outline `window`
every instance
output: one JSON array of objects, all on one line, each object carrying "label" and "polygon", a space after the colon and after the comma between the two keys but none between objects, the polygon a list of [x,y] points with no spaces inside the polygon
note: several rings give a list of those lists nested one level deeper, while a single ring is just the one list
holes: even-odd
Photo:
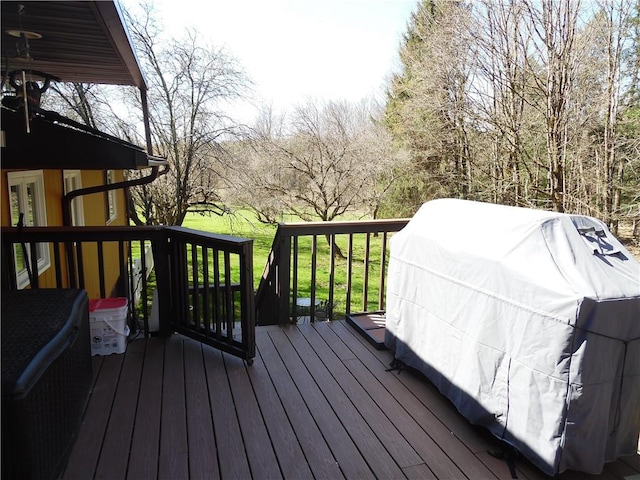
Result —
[{"label": "window", "polygon": [[[81,172],[78,170],[64,170],[64,193],[66,194],[72,191],[82,189],[81,180]],[[71,203],[71,216],[72,226],[84,226],[84,217],[82,196],[74,198]]]},{"label": "window", "polygon": [[[10,197],[11,221],[13,226],[17,226],[22,216],[22,226],[46,226],[46,207],[44,195],[44,183],[42,170],[25,172],[11,172],[7,173]],[[14,255],[16,267],[18,288],[23,288],[29,284],[29,273],[35,273],[37,264],[37,271],[41,273],[50,267],[49,244],[37,244],[36,254],[38,259],[31,259],[31,249],[29,244],[14,246]]]},{"label": "window", "polygon": [[[114,220],[117,216],[116,201],[116,190],[109,190],[105,192],[105,211],[107,222],[107,224]],[[105,173],[105,184],[113,184],[115,179],[113,170],[106,170]]]}]

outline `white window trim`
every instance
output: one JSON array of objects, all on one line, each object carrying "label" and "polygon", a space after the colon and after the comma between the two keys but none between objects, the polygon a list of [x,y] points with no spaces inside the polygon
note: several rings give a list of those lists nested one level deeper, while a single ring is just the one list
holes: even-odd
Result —
[{"label": "white window trim", "polygon": [[[81,170],[64,170],[64,191],[65,195],[74,190],[78,190],[82,188],[81,175]],[[82,195],[73,199],[71,203],[72,225],[75,226],[84,226],[85,224],[84,218],[83,199]],[[75,187],[73,190],[68,190],[67,185],[67,179],[74,179]]]},{"label": "white window trim", "polygon": [[[106,225],[108,225],[118,217],[117,205],[116,190],[106,190],[106,203],[105,207],[106,219]],[[105,174],[105,183],[108,184],[115,183],[113,176],[110,182],[109,175],[115,175],[115,170],[107,170]],[[113,210],[113,213],[110,212]]]},{"label": "white window trim", "polygon": [[[10,192],[12,186],[20,186],[21,194],[23,197],[19,201],[24,202],[26,198],[26,183],[34,183],[35,187],[35,193],[34,202],[36,207],[35,212],[34,225],[41,226],[47,226],[46,215],[46,205],[44,187],[44,175],[42,170],[28,171],[7,172],[8,190]],[[51,267],[49,248],[49,244],[41,242],[38,246],[38,256],[37,267],[36,269],[29,259],[33,274],[39,275]],[[26,268],[24,268],[16,273],[17,288],[22,289],[29,285],[29,276]],[[27,244],[27,254],[30,258],[30,248]],[[10,204],[10,215],[13,213]],[[14,249],[14,258],[17,255]],[[16,248],[21,248],[18,244]]]}]

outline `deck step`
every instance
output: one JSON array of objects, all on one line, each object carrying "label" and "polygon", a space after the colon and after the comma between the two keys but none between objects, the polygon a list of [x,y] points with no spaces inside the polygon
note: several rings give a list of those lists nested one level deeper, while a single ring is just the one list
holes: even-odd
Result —
[{"label": "deck step", "polygon": [[380,350],[385,349],[384,341],[385,337],[386,321],[385,311],[377,311],[371,312],[353,313],[346,316],[347,322],[352,326],[370,343],[377,349]]}]

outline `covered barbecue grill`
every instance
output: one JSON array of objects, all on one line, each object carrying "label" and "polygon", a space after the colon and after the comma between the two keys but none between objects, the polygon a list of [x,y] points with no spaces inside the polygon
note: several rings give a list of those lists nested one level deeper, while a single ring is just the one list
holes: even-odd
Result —
[{"label": "covered barbecue grill", "polygon": [[426,202],[404,229],[392,238],[387,295],[386,343],[398,360],[423,372],[471,422],[485,426],[496,436],[514,446],[547,474],[556,474],[568,469],[599,474],[605,462],[636,453],[640,423],[640,265],[599,220],[589,217],[450,199]]}]

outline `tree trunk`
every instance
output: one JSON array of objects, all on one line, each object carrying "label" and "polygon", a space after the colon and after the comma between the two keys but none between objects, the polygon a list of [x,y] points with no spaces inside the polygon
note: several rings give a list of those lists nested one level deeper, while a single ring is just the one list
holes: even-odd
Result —
[{"label": "tree trunk", "polygon": [[325,235],[325,237],[330,248],[332,247],[332,243],[333,241],[333,246],[334,258],[345,259],[346,259],[346,256],[345,256],[335,240],[335,237],[334,237],[330,235]]},{"label": "tree trunk", "polygon": [[620,160],[617,166],[615,178],[613,185],[612,214],[610,225],[611,230],[614,235],[618,235],[619,218],[621,203],[621,185],[623,184],[624,174],[624,163]]}]

